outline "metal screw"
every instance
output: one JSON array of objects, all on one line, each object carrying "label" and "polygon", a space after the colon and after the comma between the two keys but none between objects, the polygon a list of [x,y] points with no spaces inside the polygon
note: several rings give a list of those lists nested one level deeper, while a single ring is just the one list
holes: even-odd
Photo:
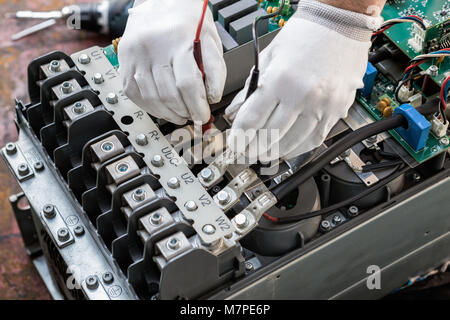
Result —
[{"label": "metal screw", "polygon": [[52,61],[51,61],[49,66],[49,70],[53,72],[59,72],[61,68],[60,69],[61,65],[60,62],[58,60],[54,60]]},{"label": "metal screw", "polygon": [[390,92],[394,92],[395,90],[395,86],[391,85],[388,85],[386,88],[387,91]]},{"label": "metal screw", "polygon": [[28,174],[29,172],[29,168],[27,164],[23,163],[20,163],[18,167],[18,171],[19,175],[24,176]]},{"label": "metal screw", "polygon": [[213,225],[209,224],[208,224],[204,226],[203,225],[202,231],[206,234],[211,235],[215,233],[216,229]]},{"label": "metal screw", "polygon": [[437,76],[439,73],[439,69],[436,65],[432,65],[427,69],[428,73],[432,76]]},{"label": "metal screw", "polygon": [[13,143],[7,143],[5,149],[6,147],[6,151],[8,155],[11,155],[16,153],[17,149],[15,144]]},{"label": "metal screw", "polygon": [[78,57],[80,58],[78,59],[81,64],[86,64],[90,63],[90,59],[91,60],[89,56],[86,54],[82,54]]},{"label": "metal screw", "polygon": [[167,185],[172,189],[176,189],[180,187],[180,183],[178,179],[175,177],[173,177],[168,180]]},{"label": "metal screw", "polygon": [[34,169],[37,171],[42,171],[44,168],[44,164],[40,161],[38,161],[34,163]]},{"label": "metal screw", "polygon": [[359,210],[358,207],[354,206],[350,206],[347,211],[348,216],[353,217],[357,216],[359,214]]},{"label": "metal screw", "polygon": [[217,198],[218,200],[221,205],[227,205],[225,204],[229,203],[230,199],[231,198],[229,193],[226,191],[222,190],[217,194]]},{"label": "metal screw", "polygon": [[197,210],[198,206],[197,205],[194,201],[190,200],[185,203],[185,208],[189,211],[193,211]]},{"label": "metal screw", "polygon": [[88,289],[93,290],[97,288],[98,286],[98,281],[96,276],[92,275],[91,275],[86,278],[85,282]]},{"label": "metal screw", "polygon": [[109,152],[113,150],[114,149],[114,145],[113,143],[109,141],[104,141],[106,142],[102,143],[101,148],[104,152]]},{"label": "metal screw", "polygon": [[440,139],[440,144],[444,145],[445,146],[449,145],[450,142],[448,138],[445,137]]},{"label": "metal screw", "polygon": [[252,271],[254,269],[254,265],[250,262],[246,261],[248,262],[245,262],[245,267],[246,271]]},{"label": "metal screw", "polygon": [[321,228],[325,231],[327,231],[331,229],[331,223],[327,220],[323,220],[321,223]]},{"label": "metal screw", "polygon": [[158,167],[162,167],[164,163],[164,161],[161,155],[156,155],[152,158],[151,162],[153,166]]},{"label": "metal screw", "polygon": [[84,113],[86,108],[84,104],[80,102],[76,102],[73,107],[72,109],[73,113],[77,114],[81,114]]},{"label": "metal screw", "polygon": [[67,241],[69,239],[70,235],[68,229],[64,227],[65,228],[61,228],[57,230],[58,239],[61,241]]},{"label": "metal screw", "polygon": [[108,271],[104,273],[103,272],[102,278],[103,282],[107,284],[109,284],[113,282],[114,281],[114,277],[112,273]]},{"label": "metal screw", "polygon": [[378,139],[378,135],[373,135],[375,136],[372,136],[366,139],[367,143],[371,144],[375,144],[376,143]]},{"label": "metal screw", "polygon": [[172,250],[176,250],[180,247],[181,243],[179,239],[175,237],[173,237],[169,239],[167,243],[167,247]]},{"label": "metal screw", "polygon": [[55,215],[55,209],[53,205],[51,204],[46,204],[43,208],[43,212],[45,217],[49,219],[54,217]]},{"label": "metal screw", "polygon": [[142,201],[146,198],[146,194],[144,190],[140,188],[134,191],[132,195],[133,199],[138,202]]},{"label": "metal screw", "polygon": [[71,83],[67,81],[66,81],[62,83],[60,87],[61,91],[65,94],[71,93],[73,91],[73,87],[72,83]]},{"label": "metal screw", "polygon": [[342,219],[340,215],[335,215],[333,218],[334,225],[335,224],[340,224],[342,221]]},{"label": "metal screw", "polygon": [[130,166],[126,163],[120,163],[116,166],[116,170],[120,173],[124,173],[128,171],[129,167]]},{"label": "metal screw", "polygon": [[150,217],[150,220],[151,224],[156,225],[162,224],[161,223],[163,219],[163,217],[160,213],[156,212],[157,213],[153,213]]},{"label": "metal screw", "polygon": [[245,214],[240,213],[236,215],[234,219],[237,226],[242,229],[243,228],[245,228],[248,224],[248,220]]},{"label": "metal screw", "polygon": [[202,170],[200,175],[203,180],[207,182],[211,181],[214,177],[214,173],[210,168],[206,168]]},{"label": "metal screw", "polygon": [[74,229],[74,231],[75,235],[79,237],[80,236],[82,236],[85,232],[84,227],[80,225],[77,225]]},{"label": "metal screw", "polygon": [[108,94],[106,98],[106,101],[111,104],[116,104],[118,101],[118,96],[114,93],[112,92]]},{"label": "metal screw", "polygon": [[142,133],[136,136],[136,143],[141,146],[144,146],[148,144],[148,140],[146,135]]},{"label": "metal screw", "polygon": [[95,73],[93,77],[94,83],[99,84],[103,83],[104,81],[104,79],[101,73]]}]

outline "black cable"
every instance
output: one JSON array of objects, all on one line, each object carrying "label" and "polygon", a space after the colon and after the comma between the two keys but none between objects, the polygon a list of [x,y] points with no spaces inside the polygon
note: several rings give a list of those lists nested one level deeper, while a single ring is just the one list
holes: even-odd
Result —
[{"label": "black cable", "polygon": [[396,179],[408,171],[410,169],[407,165],[399,171],[387,178],[381,181],[375,185],[367,189],[359,194],[352,197],[348,199],[323,209],[312,212],[308,214],[277,218],[277,223],[287,223],[298,222],[303,220],[325,215],[333,212],[339,209],[355,203],[355,202],[376,191],[380,189]]},{"label": "black cable", "polygon": [[253,23],[252,29],[254,48],[254,66],[251,77],[246,97],[246,99],[257,89],[259,78],[259,41],[257,31],[257,26],[260,20],[265,20],[271,18],[280,14],[283,9],[285,5],[285,0],[282,0],[280,6],[277,11],[270,14],[263,16],[256,17]]},{"label": "black cable", "polygon": [[[327,165],[334,159],[359,142],[370,137],[395,128],[407,126],[407,120],[400,114],[375,122],[350,133],[335,143],[327,149],[315,159],[285,180],[271,189],[272,192],[278,200],[282,199]],[[427,115],[435,113],[438,109],[439,103],[439,98],[430,100],[417,109],[422,115]]]}]

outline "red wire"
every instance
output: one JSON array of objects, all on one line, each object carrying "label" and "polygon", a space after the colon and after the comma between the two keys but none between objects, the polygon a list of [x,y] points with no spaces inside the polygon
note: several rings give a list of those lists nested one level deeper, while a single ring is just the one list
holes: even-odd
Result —
[{"label": "red wire", "polygon": [[404,74],[405,74],[412,69],[424,63],[427,60],[422,60],[424,61],[421,61],[412,65],[411,65],[407,68],[405,69]]},{"label": "red wire", "polygon": [[208,4],[208,0],[204,0],[202,11],[201,19],[200,20],[197,29],[194,41],[200,41],[200,36],[204,20],[204,19],[206,12]]},{"label": "red wire", "polygon": [[450,76],[446,78],[446,79],[443,83],[440,96],[443,109],[446,110],[447,106],[446,102],[447,98],[446,96],[445,98],[445,89],[447,85],[450,81]]},{"label": "red wire", "polygon": [[275,217],[273,217],[269,215],[266,213],[264,213],[263,216],[267,219],[273,222],[279,222],[279,219]]}]

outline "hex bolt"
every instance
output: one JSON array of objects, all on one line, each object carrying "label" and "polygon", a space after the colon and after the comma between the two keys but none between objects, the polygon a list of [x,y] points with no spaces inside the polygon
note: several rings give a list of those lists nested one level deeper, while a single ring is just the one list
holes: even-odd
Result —
[{"label": "hex bolt", "polygon": [[56,72],[60,72],[61,68],[61,65],[59,61],[58,60],[54,60],[50,62],[49,66],[49,70],[56,73]]},{"label": "hex bolt", "polygon": [[252,271],[254,269],[254,265],[250,262],[249,261],[245,262],[245,267],[246,271]]},{"label": "hex bolt", "polygon": [[217,195],[217,199],[219,202],[219,204],[224,205],[228,204],[230,200],[230,195],[227,191],[221,190]]},{"label": "hex bolt", "polygon": [[179,239],[175,237],[171,237],[167,242],[167,247],[172,250],[177,250],[181,245],[181,243]]},{"label": "hex bolt", "polygon": [[436,66],[436,65],[432,65],[428,68],[427,72],[428,71],[430,75],[434,77],[438,75],[439,73],[439,67]]},{"label": "hex bolt", "polygon": [[143,201],[146,197],[146,194],[144,190],[140,188],[139,188],[135,190],[132,195],[133,199],[137,202]]},{"label": "hex bolt", "polygon": [[72,110],[74,114],[83,114],[85,112],[86,108],[84,104],[80,102],[76,102],[73,107]]},{"label": "hex bolt", "polygon": [[357,216],[359,214],[359,210],[358,207],[354,206],[350,206],[347,211],[348,216],[353,217]]},{"label": "hex bolt", "polygon": [[216,229],[213,225],[209,224],[203,226],[202,231],[206,234],[211,235],[215,233]]},{"label": "hex bolt", "polygon": [[89,64],[91,60],[89,56],[88,55],[83,53],[83,54],[80,55],[78,61],[82,64]]},{"label": "hex bolt", "polygon": [[95,73],[93,77],[94,83],[96,84],[100,84],[104,82],[104,79],[101,73]]},{"label": "hex bolt", "polygon": [[109,104],[114,104],[118,103],[118,96],[114,93],[113,92],[109,93],[106,97],[106,102],[111,103]]},{"label": "hex bolt", "polygon": [[332,226],[331,227],[331,223],[328,220],[324,220],[322,221],[320,227],[321,225],[322,230],[326,231],[330,230]]},{"label": "hex bolt", "polygon": [[161,155],[156,155],[152,158],[151,162],[153,166],[158,167],[162,167],[164,165],[164,161]]},{"label": "hex bolt", "polygon": [[341,223],[342,221],[342,217],[339,215],[335,215],[333,218],[333,223],[336,225]]},{"label": "hex bolt", "polygon": [[49,219],[53,218],[55,215],[55,209],[53,205],[51,204],[46,204],[43,208],[43,212],[45,217]]},{"label": "hex bolt", "polygon": [[114,281],[114,277],[112,273],[108,271],[107,271],[102,274],[102,278],[103,282],[107,284],[110,284]]},{"label": "hex bolt", "polygon": [[70,234],[67,228],[63,227],[63,228],[58,229],[57,234],[59,240],[62,241],[67,241],[69,239],[70,235]]},{"label": "hex bolt", "polygon": [[6,151],[8,155],[12,155],[16,153],[17,152],[17,148],[15,144],[13,143],[7,143],[5,147],[6,149]]},{"label": "hex bolt", "polygon": [[235,216],[234,220],[238,228],[242,229],[246,227],[248,224],[248,220],[246,216],[244,214],[240,213]]},{"label": "hex bolt", "polygon": [[98,286],[98,281],[96,276],[92,275],[91,275],[86,278],[85,282],[88,289],[93,290],[97,288]]},{"label": "hex bolt", "polygon": [[109,141],[106,141],[102,143],[101,148],[104,152],[109,152],[113,150],[114,149],[114,145],[113,143]]},{"label": "hex bolt", "polygon": [[177,177],[173,177],[168,180],[167,185],[172,189],[176,189],[180,187],[180,182]]},{"label": "hex bolt", "polygon": [[72,92],[73,91],[73,87],[72,83],[71,83],[67,81],[66,81],[62,83],[60,87],[61,91],[65,94],[68,94]]},{"label": "hex bolt", "polygon": [[189,211],[194,211],[198,209],[198,207],[196,203],[194,201],[190,200],[185,203],[185,208]]},{"label": "hex bolt", "polygon": [[202,170],[200,174],[201,178],[206,182],[212,181],[214,178],[214,173],[210,168],[206,168]]},{"label": "hex bolt", "polygon": [[374,144],[376,143],[378,139],[378,135],[373,135],[375,136],[372,136],[366,139],[367,143]]},{"label": "hex bolt", "polygon": [[75,235],[79,237],[82,236],[85,232],[84,227],[80,225],[77,225],[74,229],[74,231]]},{"label": "hex bolt", "polygon": [[440,139],[440,143],[441,145],[448,146],[450,142],[448,138],[445,137]]},{"label": "hex bolt", "polygon": [[18,167],[18,171],[19,175],[24,176],[28,174],[29,172],[29,168],[27,164],[23,163],[20,163]]},{"label": "hex bolt", "polygon": [[136,136],[136,140],[135,140],[138,145],[143,146],[147,145],[148,144],[148,140],[146,135],[142,133]]},{"label": "hex bolt", "polygon": [[120,173],[124,173],[128,171],[129,167],[130,166],[126,163],[120,163],[116,166],[116,170]]},{"label": "hex bolt", "polygon": [[150,216],[150,220],[151,224],[156,225],[158,225],[162,223],[163,217],[160,213],[156,212],[154,213]]},{"label": "hex bolt", "polygon": [[43,163],[40,161],[38,161],[33,164],[35,165],[33,165],[35,170],[37,171],[41,171],[45,168]]}]

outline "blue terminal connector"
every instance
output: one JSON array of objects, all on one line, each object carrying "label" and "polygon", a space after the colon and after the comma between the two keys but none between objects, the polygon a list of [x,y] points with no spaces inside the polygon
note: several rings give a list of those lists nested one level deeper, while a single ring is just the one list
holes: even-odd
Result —
[{"label": "blue terminal connector", "polygon": [[378,74],[378,70],[374,67],[372,63],[368,62],[367,69],[363,79],[364,86],[360,91],[361,95],[365,97],[367,97],[371,95],[374,87],[376,78]]},{"label": "blue terminal connector", "polygon": [[394,109],[394,114],[400,114],[406,118],[408,123],[408,127],[404,128],[402,127],[395,129],[401,136],[416,152],[424,148],[427,142],[430,132],[431,127],[431,123],[410,104],[405,104],[398,107]]}]

